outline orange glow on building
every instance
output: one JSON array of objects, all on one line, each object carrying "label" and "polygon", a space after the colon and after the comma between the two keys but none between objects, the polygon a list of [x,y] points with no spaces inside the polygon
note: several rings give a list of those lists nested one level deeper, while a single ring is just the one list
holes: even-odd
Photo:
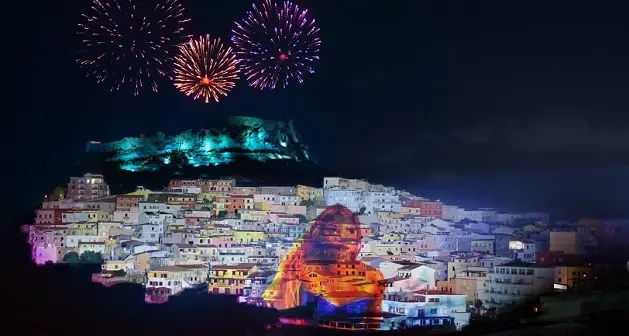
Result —
[{"label": "orange glow on building", "polygon": [[328,208],[320,215],[307,233],[300,239],[280,265],[278,272],[274,280],[264,293],[263,297],[267,305],[280,309],[288,309],[305,304],[304,299],[305,292],[314,297],[321,297],[334,306],[339,307],[358,300],[368,299],[368,312],[380,313],[381,309],[381,304],[384,291],[384,277],[380,271],[356,259],[360,249],[361,235],[360,224],[356,216],[348,209],[340,205],[336,205]]}]

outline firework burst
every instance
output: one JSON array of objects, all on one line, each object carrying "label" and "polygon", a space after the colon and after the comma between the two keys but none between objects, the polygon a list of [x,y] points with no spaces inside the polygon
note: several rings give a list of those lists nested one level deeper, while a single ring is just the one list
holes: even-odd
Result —
[{"label": "firework burst", "polygon": [[175,57],[174,70],[175,74],[174,83],[175,87],[188,96],[192,96],[195,99],[203,98],[207,104],[212,99],[218,103],[220,96],[226,96],[229,91],[235,86],[235,81],[239,79],[238,75],[239,71],[237,64],[236,56],[231,47],[227,47],[222,43],[220,38],[212,38],[207,34],[196,39],[192,39],[179,47],[179,54]]},{"label": "firework burst", "polygon": [[315,25],[315,20],[308,17],[308,11],[303,9],[289,1],[285,1],[279,4],[271,0],[266,0],[260,4],[253,4],[252,8],[241,21],[235,23],[232,39],[236,49],[240,66],[250,86],[261,89],[273,89],[277,86],[285,87],[293,80],[301,83],[305,74],[315,72],[311,64],[319,58],[318,54],[320,50],[321,42],[318,36],[319,30]]},{"label": "firework burst", "polygon": [[134,95],[138,94],[143,87],[149,86],[153,91],[157,91],[156,77],[163,76],[171,79],[171,66],[174,54],[177,50],[177,45],[188,38],[184,33],[183,25],[190,20],[184,16],[184,10],[179,0],[93,0],[89,13],[81,15],[83,20],[79,25],[78,34],[81,39],[82,47],[79,52],[77,62],[85,70],[88,77],[94,77],[100,83],[109,82],[112,91],[128,85],[133,87]]}]

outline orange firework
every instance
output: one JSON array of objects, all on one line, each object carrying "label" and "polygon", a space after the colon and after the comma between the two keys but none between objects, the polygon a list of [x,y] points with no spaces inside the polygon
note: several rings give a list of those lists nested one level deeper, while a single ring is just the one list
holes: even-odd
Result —
[{"label": "orange firework", "polygon": [[221,42],[220,38],[212,38],[207,34],[183,44],[179,48],[179,54],[175,57],[174,72],[174,84],[181,92],[196,99],[203,98],[207,104],[212,99],[218,103],[220,96],[226,96],[229,91],[235,86],[235,81],[239,79],[238,75],[239,71],[237,64],[236,57],[231,47],[227,47]]}]

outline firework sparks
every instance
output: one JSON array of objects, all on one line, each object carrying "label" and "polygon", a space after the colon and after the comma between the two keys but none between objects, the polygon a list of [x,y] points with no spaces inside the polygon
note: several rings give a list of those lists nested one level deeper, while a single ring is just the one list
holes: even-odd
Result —
[{"label": "firework sparks", "polygon": [[229,91],[235,86],[235,81],[239,79],[238,75],[239,71],[237,64],[236,56],[231,47],[227,47],[221,42],[220,38],[211,38],[209,34],[180,45],[180,53],[175,57],[175,63],[174,70],[175,74],[174,83],[175,87],[188,96],[192,96],[195,99],[203,98],[207,104],[212,99],[218,103],[220,96],[226,96]]},{"label": "firework sparks", "polygon": [[315,20],[308,17],[308,11],[303,9],[289,1],[285,1],[280,5],[272,0],[265,0],[262,4],[258,5],[254,3],[251,10],[247,12],[246,17],[240,21],[235,23],[232,39],[238,56],[240,66],[250,86],[261,89],[274,89],[278,86],[286,87],[292,79],[302,84],[305,73],[315,73],[311,63],[319,59],[318,54],[320,50],[321,42],[318,36],[319,30],[315,25]]},{"label": "firework sparks", "polygon": [[184,15],[184,9],[179,0],[144,1],[140,0],[93,0],[89,13],[81,15],[83,21],[79,25],[78,34],[81,38],[82,47],[78,54],[77,63],[85,70],[88,77],[94,77],[100,83],[108,82],[111,86],[111,90],[118,90],[123,86],[129,85],[133,87],[134,95],[138,95],[143,87],[148,86],[155,92],[158,88],[156,77],[162,76],[171,79],[171,66],[174,54],[177,50],[177,45],[188,38],[184,33],[184,24],[189,21]]}]

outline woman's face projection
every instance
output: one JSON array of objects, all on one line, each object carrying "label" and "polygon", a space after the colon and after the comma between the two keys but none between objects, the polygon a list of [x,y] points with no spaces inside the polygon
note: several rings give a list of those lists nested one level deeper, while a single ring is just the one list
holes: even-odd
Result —
[{"label": "woman's face projection", "polygon": [[348,209],[337,211],[339,208],[330,208],[328,213],[323,213],[313,225],[305,237],[303,246],[306,259],[315,260],[335,260],[342,255],[346,256],[349,254],[353,255],[357,254],[360,247],[361,235],[360,225],[356,217]]}]

